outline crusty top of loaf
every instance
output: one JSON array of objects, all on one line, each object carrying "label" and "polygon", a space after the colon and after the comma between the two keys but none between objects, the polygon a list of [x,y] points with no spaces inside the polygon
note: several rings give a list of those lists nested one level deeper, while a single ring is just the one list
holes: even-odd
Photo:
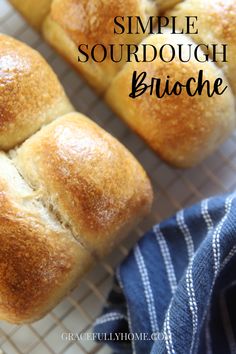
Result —
[{"label": "crusty top of loaf", "polygon": [[0,292],[1,296],[0,303],[0,317],[8,321],[17,323],[22,322],[32,321],[40,317],[59,301],[66,291],[70,288],[75,278],[83,273],[91,260],[90,256],[73,237],[71,233],[60,224],[55,218],[42,204],[32,190],[23,180],[9,159],[4,154],[0,152],[0,245]]},{"label": "crusty top of loaf", "polygon": [[[224,85],[229,87],[222,96],[215,95],[209,99],[205,88],[201,96],[190,97],[185,90],[178,96],[174,95],[166,96],[160,99],[155,96],[155,86],[151,97],[149,90],[141,96],[137,97],[131,103],[129,95],[131,92],[130,81],[135,70],[139,73],[147,72],[146,84],[150,84],[152,77],[161,79],[161,92],[163,92],[168,75],[171,88],[177,80],[185,84],[190,77],[197,79],[199,71],[203,65],[194,59],[184,64],[177,58],[168,64],[159,59],[149,63],[127,63],[114,80],[107,93],[106,99],[110,101],[115,110],[138,134],[142,136],[161,157],[172,164],[181,167],[190,167],[199,162],[213,151],[218,145],[224,141],[235,127],[235,117],[234,98],[229,84],[222,71],[211,62],[205,62],[204,67],[204,80],[208,79],[212,86],[218,77],[224,78]],[[184,44],[186,49],[188,45],[196,46],[190,37],[182,35],[171,35],[167,29],[163,35],[149,36],[143,43],[152,44],[159,49],[163,44],[170,43],[176,48],[179,43]],[[167,61],[172,57],[172,51],[166,46],[164,54]],[[153,54],[151,50],[147,50],[147,55],[150,59]]]},{"label": "crusty top of loaf", "polygon": [[[97,91],[103,92],[113,78],[125,62],[125,56],[123,56],[120,62],[114,63],[109,56],[110,51],[108,47],[109,44],[117,44],[114,48],[114,56],[115,60],[121,59],[119,44],[131,44],[140,43],[145,36],[142,34],[124,34],[120,35],[114,34],[114,16],[125,16],[132,14],[139,16],[145,21],[148,15],[157,16],[157,6],[154,1],[146,0],[123,0],[119,1],[115,0],[54,0],[52,4],[50,15],[45,22],[43,28],[43,33],[52,45],[71,61]],[[78,63],[77,59],[78,55],[84,61],[83,55],[79,53],[77,47],[82,44],[86,44],[90,48],[97,44],[101,44],[107,47],[107,51],[108,55],[104,61],[100,63],[96,63],[90,58],[88,62],[84,63]],[[104,58],[104,52],[99,45],[96,49],[96,58]],[[67,51],[73,49],[68,56]]]},{"label": "crusty top of loaf", "polygon": [[138,36],[129,35],[114,35],[114,17],[119,16],[126,16],[129,14],[141,15],[143,19],[150,14],[156,15],[156,9],[155,2],[147,0],[119,0],[121,1],[113,0],[54,0],[51,9],[51,17],[65,29],[75,43],[78,44],[84,43],[94,45],[98,43],[103,43],[103,44],[132,42],[135,38],[141,38]]},{"label": "crusty top of loaf", "polygon": [[143,169],[129,152],[115,139],[91,121],[79,113],[72,113],[60,118],[43,129],[25,142],[17,152],[15,161],[25,179],[35,188],[41,192],[46,200],[52,207],[63,222],[71,227],[75,237],[89,249],[99,255],[108,252],[117,241],[115,235],[119,233],[121,238],[131,219],[134,223],[149,210],[152,199],[152,193],[150,183]]},{"label": "crusty top of loaf", "polygon": [[53,71],[39,53],[22,43],[5,35],[0,34],[0,149],[8,149],[21,142],[45,123],[49,122],[58,115],[69,112],[73,109],[65,96],[64,92]]}]

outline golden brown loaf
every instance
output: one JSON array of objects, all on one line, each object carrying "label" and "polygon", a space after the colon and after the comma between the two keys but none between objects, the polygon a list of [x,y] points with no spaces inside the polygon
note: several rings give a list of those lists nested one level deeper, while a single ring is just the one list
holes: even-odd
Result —
[{"label": "golden brown loaf", "polygon": [[[79,71],[96,90],[102,91],[106,88],[106,101],[130,127],[134,130],[164,159],[175,166],[184,167],[192,166],[206,157],[226,139],[235,127],[235,120],[234,97],[236,90],[236,38],[235,34],[236,18],[236,0],[184,0],[129,0],[125,1],[93,0],[52,0],[51,9],[41,28],[46,39],[67,58],[68,62],[73,62]],[[113,26],[112,21],[116,15],[125,16],[140,16],[144,19],[154,15],[177,16],[176,28],[182,28],[186,31],[186,16],[198,16],[197,26],[199,34],[186,37],[174,35],[156,35],[156,41],[151,37],[146,38],[144,43],[157,45],[169,43],[194,45],[201,44],[217,44],[219,52],[221,44],[227,44],[227,62],[211,63],[213,53],[211,45],[209,47],[210,54],[208,62],[199,64],[194,58],[187,64],[181,63],[176,59],[168,66],[158,60],[147,64],[126,63],[114,64],[107,60],[101,64],[94,63],[91,57],[88,63],[82,64],[77,62],[79,52],[77,45],[83,43],[94,45],[98,43],[124,43],[141,43],[148,34],[142,35],[134,35],[126,34],[114,37],[112,33]],[[167,75],[172,76],[171,82],[189,79],[193,75],[197,79],[199,70],[204,70],[204,79],[209,79],[212,86],[218,77],[224,78],[224,86],[229,85],[228,90],[221,96],[210,97],[197,95],[193,99],[184,94],[165,98],[161,100],[145,95],[134,100],[128,97],[131,90],[132,74],[136,68],[139,74],[143,69],[149,73],[148,83],[154,75],[165,83]],[[177,37],[180,43],[175,43]]]},{"label": "golden brown loaf", "polygon": [[0,149],[7,150],[22,142],[36,131],[43,125],[51,121],[57,117],[73,110],[73,108],[66,96],[64,91],[53,71],[39,53],[20,42],[8,36],[0,34]]},{"label": "golden brown loaf", "polygon": [[[234,98],[230,88],[221,96],[208,97],[205,90],[201,96],[190,97],[185,91],[179,96],[172,95],[159,98],[145,94],[132,100],[129,96],[131,91],[130,82],[133,71],[141,72],[145,71],[148,77],[147,81],[150,85],[150,77],[162,78],[164,83],[168,72],[172,86],[178,80],[185,83],[189,77],[196,77],[202,66],[196,59],[184,64],[177,60],[167,63],[160,60],[150,63],[127,63],[122,70],[116,77],[107,92],[106,99],[117,114],[125,120],[131,128],[135,131],[166,161],[178,167],[190,167],[199,162],[211,153],[221,143],[226,139],[235,127],[235,113]],[[195,45],[189,37],[181,35],[172,35],[167,30],[164,35],[150,36],[143,42],[154,45],[157,49],[166,43],[171,43],[176,48],[179,43]],[[204,64],[204,75],[212,84],[218,77],[222,77],[227,85],[227,81],[222,71],[210,62]],[[165,58],[171,58],[172,52],[166,46]],[[153,51],[148,51],[149,59]]]},{"label": "golden brown loaf", "polygon": [[[143,169],[131,154],[115,139],[87,118],[76,112],[60,116],[72,108],[54,74],[41,57],[26,46],[8,37],[0,35],[1,57],[5,57],[1,64],[0,77],[0,106],[1,148],[15,147],[7,154],[0,152],[0,319],[15,323],[22,323],[35,321],[44,315],[60,301],[62,297],[74,287],[82,276],[94,262],[110,251],[149,210],[152,202],[152,191],[150,183]],[[28,138],[19,148],[17,143]]]}]

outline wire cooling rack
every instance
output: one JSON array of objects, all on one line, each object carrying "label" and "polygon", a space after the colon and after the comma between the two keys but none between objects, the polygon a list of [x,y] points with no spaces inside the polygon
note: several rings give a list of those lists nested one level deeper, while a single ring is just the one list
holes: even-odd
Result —
[{"label": "wire cooling rack", "polygon": [[126,241],[110,256],[87,275],[76,289],[48,315],[40,321],[31,325],[23,326],[15,326],[0,322],[0,354],[78,354],[91,353],[107,354],[111,352],[107,346],[102,346],[90,340],[76,341],[70,341],[63,339],[63,333],[91,333],[94,321],[101,310],[106,301],[106,296],[111,286],[115,267],[128,253],[129,249],[144,232],[155,223],[169,216],[179,209],[187,206],[201,199],[217,193],[232,191],[236,185],[236,133],[213,155],[195,168],[184,171],[170,168],[156,157],[140,139],[127,128],[90,89],[81,79],[76,72],[59,57],[25,22],[11,7],[6,0],[0,0],[0,31],[25,42],[42,53],[55,70],[65,88],[67,93],[77,110],[86,114],[124,143],[140,161],[151,177],[155,192],[155,198],[152,212],[138,229],[133,231]]}]

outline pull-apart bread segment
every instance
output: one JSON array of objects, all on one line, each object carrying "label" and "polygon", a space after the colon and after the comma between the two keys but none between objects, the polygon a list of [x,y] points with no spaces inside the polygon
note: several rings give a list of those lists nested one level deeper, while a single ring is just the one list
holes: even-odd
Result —
[{"label": "pull-apart bread segment", "polygon": [[23,323],[35,321],[44,315],[60,301],[64,295],[76,285],[77,279],[85,273],[92,262],[92,257],[74,238],[69,230],[60,224],[56,219],[43,205],[32,189],[26,184],[12,163],[4,153],[0,153],[0,270],[0,319],[15,323]]},{"label": "pull-apart bread segment", "polygon": [[55,74],[40,54],[26,45],[10,37],[0,34],[0,149],[7,150],[22,142],[36,131],[43,125],[51,121],[61,115],[72,111],[73,109],[62,88]]},{"label": "pull-apart bread segment", "polygon": [[[157,5],[155,1],[149,0],[54,0],[52,4],[50,14],[43,24],[43,33],[48,42],[53,46],[76,67],[76,68],[97,91],[102,92],[109,84],[112,79],[124,64],[124,59],[119,63],[114,63],[108,56],[104,62],[97,63],[90,59],[85,63],[78,62],[78,46],[82,44],[88,45],[90,49],[97,44],[103,44],[107,49],[108,54],[110,53],[109,44],[116,44],[114,54],[115,60],[119,60],[120,56],[120,50],[117,44],[139,44],[145,36],[142,34],[114,34],[114,18],[117,16],[140,16],[144,22],[148,17],[157,15]],[[103,49],[97,48],[96,53],[96,57],[103,58]],[[84,60],[84,56],[80,54],[81,60]]]},{"label": "pull-apart bread segment", "polygon": [[52,0],[9,0],[9,1],[24,17],[32,26],[39,30],[41,27],[43,21],[48,13],[49,13]]},{"label": "pull-apart bread segment", "polygon": [[[191,35],[195,42],[207,44],[219,44],[217,45],[226,44],[227,46],[227,62],[218,61],[217,64],[222,67],[231,85],[234,94],[236,94],[236,36],[235,32],[236,26],[236,0],[185,0],[166,15],[171,16],[178,16],[178,25],[183,29],[186,25],[186,16],[197,16],[198,20],[198,34]],[[218,52],[223,52],[223,50],[219,47]],[[209,47],[212,51],[212,46]]]},{"label": "pull-apart bread segment", "polygon": [[[212,86],[217,78],[223,78],[225,84],[228,88],[222,96],[216,95],[209,98],[204,88],[202,95],[190,97],[184,89],[181,95],[166,95],[162,98],[156,97],[154,86],[152,96],[150,90],[134,99],[130,98],[132,77],[134,70],[138,73],[147,72],[145,84],[150,86],[152,77],[161,79],[161,92],[163,92],[168,74],[171,88],[177,80],[185,84],[190,77],[196,78],[203,65],[193,58],[188,63],[183,63],[177,58],[167,64],[159,58],[153,62],[127,63],[113,81],[106,95],[106,99],[117,114],[136,132],[166,161],[178,167],[190,167],[204,159],[230,135],[235,127],[235,111],[234,98],[229,84],[222,71],[213,63],[207,61],[204,65],[204,79],[208,79]],[[188,45],[197,46],[189,37],[182,35],[171,35],[169,31],[165,31],[165,34],[149,36],[143,43],[154,45],[159,51],[161,46],[169,42],[176,50],[179,43],[183,44],[185,49]],[[164,55],[167,61],[171,58],[173,53],[167,45],[164,51]],[[148,58],[152,59],[153,51],[148,49]],[[185,53],[182,57],[187,57],[189,53]]]},{"label": "pull-apart bread segment", "polygon": [[109,252],[128,232],[149,211],[152,199],[152,192],[150,183],[143,169],[131,154],[115,139],[83,115],[76,113],[72,113],[60,118],[44,128],[26,141],[16,152],[14,162],[25,179],[41,197],[47,207],[53,211],[65,226],[70,228],[75,238],[96,257],[101,257]]}]

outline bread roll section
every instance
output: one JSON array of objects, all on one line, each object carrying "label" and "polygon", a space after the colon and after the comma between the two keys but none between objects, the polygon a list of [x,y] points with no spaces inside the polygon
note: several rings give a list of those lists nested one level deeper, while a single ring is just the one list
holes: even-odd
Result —
[{"label": "bread roll section", "polygon": [[[162,80],[161,90],[163,90],[167,75],[170,77],[170,86],[174,84],[177,80],[184,83],[191,77],[197,78],[198,73],[203,65],[194,59],[184,64],[177,58],[169,63],[159,60],[149,63],[127,63],[112,83],[106,94],[106,100],[116,113],[136,132],[166,161],[178,167],[190,167],[200,162],[218,147],[229,135],[235,127],[235,114],[234,97],[229,86],[226,92],[221,96],[214,95],[210,99],[204,89],[201,96],[190,97],[185,90],[178,96],[173,95],[160,98],[146,93],[134,99],[130,99],[132,75],[134,71],[147,73],[146,83],[150,85],[151,78],[156,77]],[[168,30],[164,35],[149,36],[144,42],[155,46],[158,50],[164,43],[170,43],[177,49],[179,43],[184,44],[186,49],[188,45],[197,46],[188,36],[178,35],[171,35]],[[211,84],[219,77],[223,78],[227,86],[227,81],[222,71],[214,64],[207,61],[204,65],[204,77],[208,79]],[[164,53],[167,60],[172,57],[172,52],[167,46]],[[153,55],[151,48],[148,53],[148,59]],[[189,55],[185,52],[184,57]],[[202,59],[205,54],[202,52]]]},{"label": "bread roll section", "polygon": [[75,238],[96,257],[101,257],[108,253],[149,210],[152,197],[151,187],[143,170],[130,153],[112,137],[95,124],[85,117],[77,113],[71,113],[57,120],[43,129],[25,142],[17,151],[14,161],[20,172],[29,184],[40,194],[45,204],[52,209],[61,221],[71,229]]},{"label": "bread roll section", "polygon": [[48,123],[59,116],[74,110],[66,95],[55,74],[39,53],[20,42],[10,37],[0,34],[0,149],[7,150],[22,142],[28,137],[38,130],[41,126]]},{"label": "bread roll section", "polygon": [[0,319],[15,323],[23,323],[35,321],[44,315],[61,300],[64,295],[78,282],[78,278],[82,276],[93,262],[92,256],[75,240],[70,231],[61,224],[42,204],[39,197],[25,182],[19,174],[12,162],[5,154],[0,153],[0,253]]},{"label": "bread roll section", "polygon": [[[73,64],[76,68],[95,89],[99,92],[103,92],[120,69],[124,64],[123,59],[119,62],[115,63],[109,58],[101,62],[95,62],[90,60],[85,63],[78,62],[78,45],[85,44],[90,48],[96,44],[101,44],[107,49],[108,55],[110,50],[107,46],[112,43],[117,46],[114,53],[114,56],[118,62],[120,55],[118,44],[138,44],[144,38],[144,34],[123,34],[125,35],[114,34],[114,18],[117,16],[125,16],[134,14],[139,17],[144,21],[148,19],[148,16],[155,16],[158,12],[157,4],[153,1],[147,0],[120,0],[122,1],[110,0],[53,0],[50,13],[43,25],[42,30],[45,37],[51,45],[59,51],[67,60]],[[102,60],[104,53],[103,49],[99,47],[96,50],[97,60]],[[80,54],[81,60],[85,59]]]}]

